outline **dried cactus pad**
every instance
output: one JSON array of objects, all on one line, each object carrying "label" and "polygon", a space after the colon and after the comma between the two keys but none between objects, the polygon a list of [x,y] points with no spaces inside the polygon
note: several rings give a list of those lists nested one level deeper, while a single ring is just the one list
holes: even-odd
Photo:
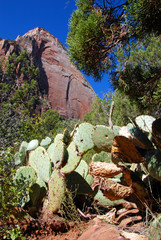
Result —
[{"label": "dried cactus pad", "polygon": [[123,136],[116,136],[113,141],[112,148],[112,161],[115,163],[119,163],[117,162],[122,161],[128,163],[139,163],[144,161],[144,159],[140,154],[133,143],[127,138]]},{"label": "dried cactus pad", "polygon": [[147,132],[151,132],[152,130],[152,124],[155,120],[155,118],[151,116],[147,115],[143,115],[136,117],[135,121],[139,128],[140,127],[143,131]]},{"label": "dried cactus pad", "polygon": [[137,146],[144,149],[149,149],[147,150],[153,149],[153,146],[151,142],[148,138],[146,134],[147,133],[145,133],[140,129],[136,127],[127,126],[127,129],[130,134],[131,134],[131,139],[130,137],[131,141],[136,145],[134,146]]},{"label": "dried cactus pad", "polygon": [[48,207],[47,207],[50,213],[55,213],[59,210],[64,199],[65,193],[66,188],[65,179],[64,175],[62,175],[59,169],[54,169],[54,171],[53,171],[48,184],[49,188],[49,198]]},{"label": "dried cactus pad", "polygon": [[150,151],[146,154],[145,158],[146,158],[145,164],[147,169],[151,176],[159,181],[161,181],[161,152],[158,148],[158,150]]},{"label": "dried cactus pad", "polygon": [[92,137],[92,138],[96,151],[100,152],[101,151],[109,152],[111,151],[111,147],[114,136],[112,129],[109,128],[105,126],[101,125],[96,125],[93,130]]},{"label": "dried cactus pad", "polygon": [[112,163],[100,162],[93,162],[89,164],[89,171],[91,175],[102,177],[108,178],[113,177],[117,175],[122,172],[122,168],[121,167],[117,167],[116,165]]},{"label": "dried cactus pad", "polygon": [[48,182],[50,176],[51,170],[51,164],[49,156],[47,152],[44,147],[39,146],[33,153],[30,157],[29,160],[29,165],[34,168],[37,173],[42,180],[46,182]]},{"label": "dried cactus pad", "polygon": [[89,123],[83,123],[81,124],[75,129],[73,137],[73,140],[78,149],[79,152],[83,154],[89,150],[93,148],[94,145],[92,139],[92,134],[93,126]]},{"label": "dried cactus pad", "polygon": [[81,155],[78,151],[77,147],[74,142],[71,142],[67,149],[68,153],[68,158],[67,162],[64,167],[61,168],[61,172],[64,174],[66,174],[70,173],[75,170],[79,163],[81,159]]},{"label": "dried cactus pad", "polygon": [[120,200],[112,201],[103,195],[102,191],[99,189],[98,190],[94,197],[94,200],[98,202],[100,204],[98,205],[105,206],[113,206],[118,205],[124,202],[124,200],[122,199]]},{"label": "dried cactus pad", "polygon": [[106,179],[105,182],[104,180],[100,186],[101,191],[102,191],[104,196],[105,196],[112,201],[116,200],[123,199],[130,196],[130,195],[135,192],[134,191],[131,187],[124,186],[118,183],[117,183],[110,179]]}]

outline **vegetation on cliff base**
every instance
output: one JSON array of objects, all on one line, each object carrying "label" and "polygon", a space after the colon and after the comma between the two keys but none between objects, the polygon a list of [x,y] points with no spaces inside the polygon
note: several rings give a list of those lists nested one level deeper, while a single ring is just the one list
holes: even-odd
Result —
[{"label": "vegetation on cliff base", "polygon": [[7,60],[3,59],[0,63],[0,93],[1,97],[0,102],[0,123],[1,127],[0,136],[0,146],[2,149],[11,146],[15,145],[15,143],[25,140],[29,141],[30,139],[35,138],[41,139],[47,135],[53,136],[57,133],[58,129],[60,129],[71,124],[66,121],[62,121],[60,116],[56,110],[49,109],[45,112],[41,114],[41,107],[44,105],[43,98],[40,98],[40,93],[38,84],[39,74],[39,69],[34,65],[32,63],[31,59],[26,51],[22,51],[18,56],[14,53],[9,56]]}]

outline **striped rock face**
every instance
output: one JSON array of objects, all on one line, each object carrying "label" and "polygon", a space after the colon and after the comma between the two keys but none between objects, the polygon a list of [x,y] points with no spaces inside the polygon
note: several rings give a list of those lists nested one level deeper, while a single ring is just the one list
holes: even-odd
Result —
[{"label": "striped rock face", "polygon": [[14,52],[16,53],[21,50],[22,51],[25,49],[29,54],[34,64],[39,67],[40,72],[39,87],[40,92],[46,94],[50,102],[52,109],[56,109],[60,115],[66,118],[82,118],[85,114],[91,110],[91,102],[95,99],[96,95],[94,91],[89,83],[70,61],[68,56],[67,51],[64,46],[60,43],[58,39],[51,34],[45,30],[38,27],[32,30],[31,30],[21,37],[22,36],[18,36],[14,43],[4,39],[0,41],[0,60],[3,58],[8,56]]}]

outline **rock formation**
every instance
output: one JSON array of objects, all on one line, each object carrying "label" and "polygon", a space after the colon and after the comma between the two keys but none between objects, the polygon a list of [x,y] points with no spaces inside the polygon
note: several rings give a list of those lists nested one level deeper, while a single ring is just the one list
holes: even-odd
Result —
[{"label": "rock formation", "polygon": [[[32,30],[31,30],[21,37],[19,35],[15,41],[21,50],[26,50],[29,54],[35,64],[39,67],[40,72],[40,76],[39,83],[40,92],[46,94],[51,104],[52,109],[56,109],[61,116],[69,118],[82,118],[86,113],[90,111],[91,103],[95,99],[96,95],[94,91],[89,83],[84,77],[69,60],[67,52],[64,46],[60,43],[58,39],[51,34],[45,30],[38,27]],[[10,43],[5,40],[0,40],[0,59],[5,56],[7,56],[12,53],[15,44]]]}]

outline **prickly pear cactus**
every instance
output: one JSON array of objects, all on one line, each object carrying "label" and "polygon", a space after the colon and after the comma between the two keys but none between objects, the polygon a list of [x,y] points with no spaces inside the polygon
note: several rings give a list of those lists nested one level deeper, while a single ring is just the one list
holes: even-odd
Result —
[{"label": "prickly pear cactus", "polygon": [[91,186],[93,184],[94,180],[93,176],[91,174],[87,174],[86,178],[85,179],[87,183]]},{"label": "prickly pear cactus", "polygon": [[77,172],[84,178],[86,178],[88,173],[89,167],[88,169],[88,164],[85,162],[87,161],[81,160],[79,164],[75,170]]},{"label": "prickly pear cactus", "polygon": [[101,125],[96,125],[98,126],[95,126],[93,131],[92,134],[92,138],[94,145],[95,148],[97,152],[105,151],[106,152],[111,152],[112,144],[112,143],[114,136],[113,131],[109,128],[105,126]]},{"label": "prickly pear cactus", "polygon": [[103,151],[99,152],[101,153],[95,153],[92,158],[92,162],[98,162],[96,161],[103,162],[110,162],[111,160],[111,154],[109,153],[107,153]]},{"label": "prickly pear cactus", "polygon": [[40,204],[42,200],[45,195],[47,190],[47,186],[43,180],[39,177],[38,177],[35,183],[31,186],[30,191],[30,199],[33,207],[34,206],[39,207]]},{"label": "prickly pear cactus", "polygon": [[62,169],[61,167],[61,172],[64,174],[68,174],[75,170],[75,169],[78,165],[81,159],[81,155],[75,143],[73,142],[71,142],[67,149],[68,153],[68,159],[66,164]]},{"label": "prickly pear cactus", "polygon": [[150,228],[149,233],[150,240],[155,240],[153,239],[157,240],[160,240],[161,238],[161,214],[159,214],[157,218],[150,224]]},{"label": "prickly pear cactus", "polygon": [[151,116],[147,115],[143,115],[136,117],[135,121],[139,128],[146,132],[151,132],[152,130],[152,124],[155,120],[155,118]]},{"label": "prickly pear cactus", "polygon": [[140,154],[133,143],[127,138],[123,136],[116,136],[113,141],[112,150],[112,160],[114,163],[118,163],[120,161],[127,163],[139,163],[144,161],[144,159]]},{"label": "prickly pear cactus", "polygon": [[128,132],[130,133],[130,137],[129,138],[134,144],[134,145],[143,149],[152,150],[153,148],[153,146],[151,142],[148,138],[146,134],[140,129],[136,127],[133,127],[129,125],[126,127]]},{"label": "prickly pear cactus", "polygon": [[50,178],[48,186],[49,188],[49,192],[48,196],[49,200],[47,208],[50,213],[54,213],[58,212],[60,208],[64,198],[65,194],[66,186],[65,177],[60,171],[60,169],[54,169]]},{"label": "prickly pear cactus", "polygon": [[152,123],[152,137],[156,146],[161,150],[161,118],[160,118],[156,120]]},{"label": "prickly pear cactus", "polygon": [[35,140],[31,140],[28,144],[27,149],[27,151],[29,151],[33,150],[37,148],[39,144],[39,141],[37,139],[33,139]]},{"label": "prickly pear cactus", "polygon": [[51,138],[47,137],[41,141],[40,144],[42,147],[47,148],[49,147],[47,146],[49,146],[51,142]]},{"label": "prickly pear cactus", "polygon": [[44,147],[39,146],[39,147],[35,149],[35,151],[31,155],[29,159],[29,164],[37,173],[43,181],[48,182],[49,179],[51,174],[51,164],[49,156],[47,152]]},{"label": "prickly pear cactus", "polygon": [[28,143],[24,141],[23,141],[20,146],[19,151],[15,153],[14,157],[15,165],[25,165],[26,163],[26,155]]},{"label": "prickly pear cactus", "polygon": [[68,158],[68,154],[65,143],[60,139],[61,140],[59,140],[55,142],[54,141],[53,152],[51,158],[51,162],[53,163],[54,167],[59,168],[61,168],[64,162],[65,163],[66,163]]},{"label": "prickly pear cactus", "polygon": [[146,158],[145,165],[148,171],[151,176],[159,181],[161,181],[161,152],[158,148],[158,150],[154,150],[147,153],[145,157]]},{"label": "prickly pear cactus", "polygon": [[[28,166],[21,167],[17,170],[15,179],[19,180],[26,179],[31,192],[27,194],[27,198],[23,197],[23,204],[30,201],[32,207],[37,207],[42,200],[45,194],[48,196],[47,210],[52,213],[58,212],[60,208],[64,198],[66,190],[70,190],[80,194],[87,194],[93,197],[94,200],[105,206],[110,205],[118,204],[122,202],[124,198],[135,192],[131,181],[129,187],[122,186],[120,178],[118,184],[115,178],[125,168],[109,163],[112,159],[115,164],[121,162],[131,166],[132,163],[144,163],[151,176],[160,181],[161,181],[161,170],[160,165],[161,151],[155,148],[160,146],[161,133],[160,128],[159,121],[149,116],[141,116],[136,119],[139,129],[130,124],[125,127],[127,136],[117,136],[120,131],[120,127],[116,126],[112,129],[102,125],[98,125],[94,126],[88,123],[82,123],[76,126],[71,134],[66,128],[62,134],[57,134],[53,142],[48,138],[42,140],[39,147],[39,140],[33,140],[28,143],[23,143],[20,148],[15,158],[17,165],[27,164]],[[102,178],[99,189],[96,186],[93,191],[91,185],[95,182],[95,178]],[[146,132],[152,130],[152,136],[155,144],[148,139]],[[86,152],[90,160],[90,164],[84,161]],[[128,185],[127,179],[129,175],[121,174]]]},{"label": "prickly pear cactus", "polygon": [[86,194],[84,195],[88,194],[92,195],[93,193],[93,192],[89,184],[88,183],[78,172],[74,171],[70,173],[71,174],[66,175],[66,180],[67,188],[71,190],[73,192],[77,192],[79,194]]},{"label": "prickly pear cactus", "polygon": [[28,143],[25,141],[23,141],[20,146],[19,151],[21,160],[23,164],[27,163],[25,162],[27,147],[28,147]]},{"label": "prickly pear cactus", "polygon": [[[24,195],[20,200],[20,203],[22,207],[28,202],[30,201],[29,191],[30,190],[26,188],[29,187],[30,187],[36,182],[37,178],[37,175],[35,171],[32,167],[27,166],[23,166],[19,168],[16,172],[14,180],[15,181],[17,185],[19,185],[24,188],[25,186],[26,190],[26,191]],[[21,190],[22,192],[22,189]]]},{"label": "prickly pear cactus", "polygon": [[93,141],[92,140],[92,136],[93,126],[91,124],[87,123],[83,123],[79,125],[75,130],[73,136],[73,140],[78,149],[79,152],[83,154],[94,147]]}]

